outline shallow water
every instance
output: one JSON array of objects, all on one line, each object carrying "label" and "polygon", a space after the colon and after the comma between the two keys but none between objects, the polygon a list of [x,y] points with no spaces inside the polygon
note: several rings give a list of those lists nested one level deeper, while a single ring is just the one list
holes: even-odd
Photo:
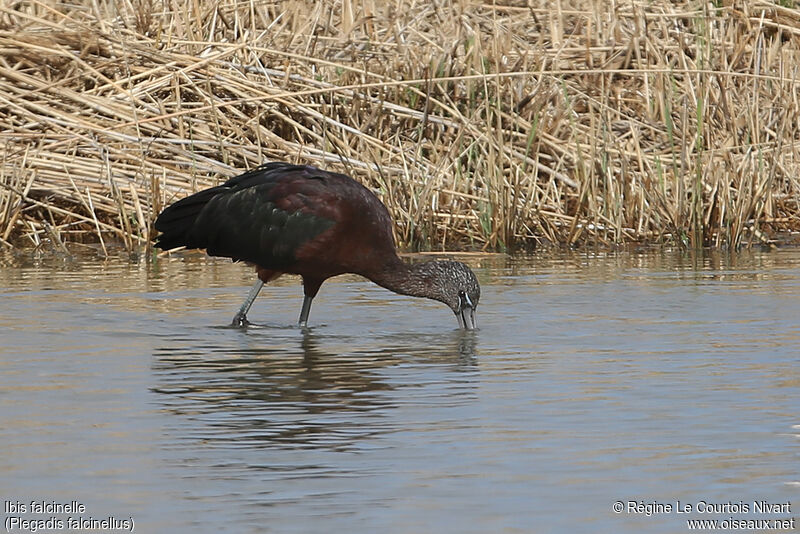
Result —
[{"label": "shallow water", "polygon": [[[314,304],[306,333],[293,326],[303,298],[296,279],[282,279],[264,290],[249,316],[258,326],[243,331],[225,328],[254,278],[246,266],[195,256],[147,261],[6,257],[0,268],[0,467],[5,519],[43,520],[76,517],[133,521],[137,532],[682,532],[688,519],[786,519],[800,515],[798,453],[800,390],[800,249],[699,256],[672,252],[547,255],[519,258],[469,258],[483,286],[476,333],[460,333],[451,311],[436,303],[394,295],[354,276],[327,281]],[[85,505],[82,513],[34,513],[30,500]],[[755,513],[753,501],[792,504],[769,515]],[[714,514],[695,510],[704,503],[729,507]],[[677,513],[678,502],[694,506],[693,513]],[[623,501],[623,513],[613,511],[615,501]]]}]

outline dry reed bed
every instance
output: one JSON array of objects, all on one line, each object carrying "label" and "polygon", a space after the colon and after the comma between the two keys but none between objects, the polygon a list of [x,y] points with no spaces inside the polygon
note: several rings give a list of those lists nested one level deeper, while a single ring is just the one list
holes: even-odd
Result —
[{"label": "dry reed bed", "polygon": [[64,246],[65,242],[91,240],[134,248],[150,240],[153,218],[166,203],[270,159],[304,161],[347,172],[376,190],[396,218],[396,236],[403,247],[505,249],[545,243],[611,245],[634,241],[730,246],[773,240],[780,233],[800,228],[799,135],[800,11],[764,1],[722,2],[723,7],[701,2],[478,1],[356,0],[216,1],[82,0],[67,4],[50,1],[15,1],[0,7],[0,244]]}]

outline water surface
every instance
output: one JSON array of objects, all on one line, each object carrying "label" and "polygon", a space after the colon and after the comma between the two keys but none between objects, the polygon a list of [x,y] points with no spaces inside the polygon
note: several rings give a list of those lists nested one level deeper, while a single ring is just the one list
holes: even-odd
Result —
[{"label": "water surface", "polygon": [[[254,278],[248,267],[194,255],[157,260],[5,256],[0,267],[0,459],[2,495],[13,503],[3,518],[45,519],[53,515],[13,512],[17,501],[81,502],[85,517],[133,519],[137,532],[683,532],[686,518],[784,519],[799,515],[798,439],[800,432],[800,250],[698,255],[667,251],[468,258],[483,285],[476,333],[461,333],[451,312],[440,304],[394,295],[355,276],[329,280],[314,303],[307,332],[294,327],[303,295],[296,279],[284,278],[264,290],[249,315],[258,326],[244,330],[225,328]],[[628,500],[648,504],[746,503],[749,513],[647,513],[630,510]],[[792,504],[790,513],[754,514],[753,500]],[[612,510],[616,500],[625,503],[622,514]]]}]

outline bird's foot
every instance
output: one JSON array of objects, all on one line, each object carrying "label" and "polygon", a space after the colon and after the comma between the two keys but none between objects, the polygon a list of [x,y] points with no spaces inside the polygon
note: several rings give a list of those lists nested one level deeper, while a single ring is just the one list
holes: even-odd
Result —
[{"label": "bird's foot", "polygon": [[245,314],[241,313],[237,313],[234,317],[231,323],[231,326],[237,328],[245,328],[251,324],[247,319]]}]

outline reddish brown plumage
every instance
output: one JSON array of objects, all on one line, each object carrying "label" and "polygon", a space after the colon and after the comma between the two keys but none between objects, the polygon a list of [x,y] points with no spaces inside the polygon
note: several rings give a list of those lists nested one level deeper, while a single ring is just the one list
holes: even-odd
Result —
[{"label": "reddish brown plumage", "polygon": [[[181,200],[164,210],[155,223],[161,233],[156,245],[167,250],[180,246],[206,249],[210,255],[224,256],[254,264],[260,281],[267,283],[284,273],[298,274],[303,278],[306,298],[300,322],[305,323],[311,302],[326,279],[344,273],[360,274],[393,291],[403,294],[432,298],[445,303],[466,323],[466,307],[471,317],[480,295],[478,283],[469,268],[458,262],[433,262],[409,265],[398,259],[391,231],[391,219],[387,209],[373,193],[349,177],[308,166],[269,163],[230,180],[220,186],[203,191]],[[244,322],[244,315],[252,301],[245,302],[235,321]],[[254,300],[258,287],[251,292]]]}]

